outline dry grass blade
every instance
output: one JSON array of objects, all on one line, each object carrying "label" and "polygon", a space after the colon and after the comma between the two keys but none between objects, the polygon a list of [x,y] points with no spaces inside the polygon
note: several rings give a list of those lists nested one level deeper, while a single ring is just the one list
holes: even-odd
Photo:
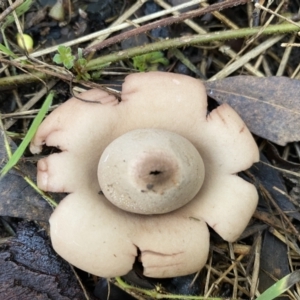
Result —
[{"label": "dry grass blade", "polygon": [[150,30],[156,28],[163,26],[167,26],[176,23],[181,22],[187,19],[201,16],[208,13],[219,10],[219,11],[228,8],[239,5],[244,4],[248,2],[248,0],[229,0],[225,2],[217,3],[213,4],[208,7],[199,9],[191,12],[183,13],[177,16],[166,18],[162,20],[140,27],[118,35],[115,37],[106,40],[98,45],[93,46],[85,49],[84,54],[85,56],[92,52],[102,49],[120,41],[139,34]]}]

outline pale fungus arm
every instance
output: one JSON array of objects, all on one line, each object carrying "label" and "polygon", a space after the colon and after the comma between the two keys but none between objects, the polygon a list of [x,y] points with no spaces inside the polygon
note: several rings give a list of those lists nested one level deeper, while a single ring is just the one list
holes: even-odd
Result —
[{"label": "pale fungus arm", "polygon": [[209,233],[206,223],[229,242],[235,240],[246,227],[257,204],[257,193],[255,187],[236,175],[258,160],[258,148],[241,118],[228,106],[224,104],[207,115],[207,100],[204,86],[201,81],[184,75],[157,72],[130,74],[122,86],[121,103],[113,96],[96,89],[81,93],[80,98],[102,103],[90,103],[72,98],[51,113],[40,126],[30,148],[33,153],[39,153],[44,144],[61,149],[60,153],[52,154],[38,162],[37,184],[42,190],[69,193],[57,207],[50,219],[51,240],[57,253],[74,265],[90,273],[104,277],[111,277],[123,275],[130,271],[135,260],[141,261],[146,277],[172,277],[190,274],[199,270],[206,264],[209,248]]}]

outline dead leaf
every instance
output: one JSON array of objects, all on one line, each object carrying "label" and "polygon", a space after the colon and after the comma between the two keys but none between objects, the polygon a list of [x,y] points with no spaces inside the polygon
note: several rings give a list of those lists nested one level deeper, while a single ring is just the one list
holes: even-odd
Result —
[{"label": "dead leaf", "polygon": [[286,143],[300,140],[300,81],[295,79],[291,79],[284,77],[275,77],[261,78],[249,76],[237,76],[235,77],[229,77],[225,79],[205,83],[208,95],[219,103],[228,103],[238,112],[249,128],[251,132],[284,147]]},{"label": "dead leaf", "polygon": [[[48,221],[49,218],[53,210],[45,200],[30,186],[28,184],[24,179],[21,173],[16,170],[11,170],[0,182],[0,216],[6,216],[22,218],[30,220]],[[32,163],[21,161],[19,165],[21,171],[34,180],[36,176],[36,168]],[[0,159],[3,167],[7,159],[6,148],[5,150],[4,143],[3,134],[1,131],[0,138]],[[16,148],[12,141],[10,141],[12,149]]]}]

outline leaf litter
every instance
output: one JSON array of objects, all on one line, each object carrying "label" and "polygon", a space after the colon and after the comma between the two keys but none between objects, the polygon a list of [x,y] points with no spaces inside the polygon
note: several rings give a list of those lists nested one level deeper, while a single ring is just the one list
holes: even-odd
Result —
[{"label": "leaf litter", "polygon": [[260,78],[252,76],[236,76],[230,77],[220,80],[205,82],[208,95],[220,104],[227,103],[235,109],[240,115],[252,133],[264,138],[277,144],[283,146],[289,142],[300,141],[300,80],[292,79],[285,77],[274,77]]}]

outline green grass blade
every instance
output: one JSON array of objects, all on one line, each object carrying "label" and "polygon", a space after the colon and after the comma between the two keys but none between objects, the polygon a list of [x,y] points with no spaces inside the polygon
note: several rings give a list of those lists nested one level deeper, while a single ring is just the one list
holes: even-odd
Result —
[{"label": "green grass blade", "polygon": [[2,44],[0,42],[0,52],[2,52],[2,53],[12,57],[13,58],[17,58],[17,55],[16,55],[10,50]]},{"label": "green grass blade", "polygon": [[[18,17],[22,15],[29,10],[29,9],[33,2],[33,0],[25,0],[21,5],[17,7],[15,11]],[[5,22],[2,24],[2,28],[4,29],[10,24],[15,21],[13,15],[9,15],[5,18]]]},{"label": "green grass blade", "polygon": [[255,299],[258,300],[270,300],[274,299],[286,291],[292,286],[296,283],[300,281],[300,270],[298,270],[284,277],[277,282],[269,288],[257,298]]},{"label": "green grass blade", "polygon": [[26,135],[21,143],[17,149],[13,154],[6,164],[2,170],[0,174],[0,180],[4,176],[16,165],[23,154],[25,150],[31,141],[44,117],[49,109],[50,105],[51,106],[54,95],[54,92],[51,91],[48,95],[41,108],[39,112],[33,121]]}]

